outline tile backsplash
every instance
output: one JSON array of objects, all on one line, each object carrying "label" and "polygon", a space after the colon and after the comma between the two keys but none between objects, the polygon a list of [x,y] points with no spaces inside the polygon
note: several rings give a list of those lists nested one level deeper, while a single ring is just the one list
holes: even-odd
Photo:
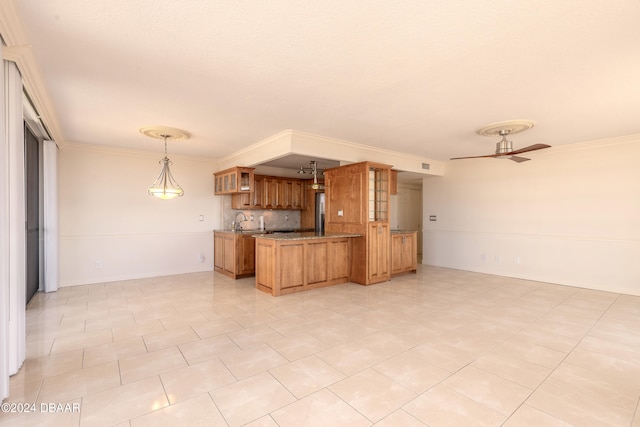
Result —
[{"label": "tile backsplash", "polygon": [[[237,210],[231,208],[231,197],[224,197],[223,206],[223,229],[230,229],[233,221],[240,212],[244,213],[249,220],[241,223],[242,229],[259,229],[259,217],[263,215],[264,219],[265,229],[295,229],[300,228],[300,211],[294,210]],[[253,220],[250,219],[253,215]]]}]

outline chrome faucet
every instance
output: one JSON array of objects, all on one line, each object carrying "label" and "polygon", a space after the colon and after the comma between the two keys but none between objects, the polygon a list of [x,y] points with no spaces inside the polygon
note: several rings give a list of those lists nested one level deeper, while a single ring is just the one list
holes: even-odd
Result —
[{"label": "chrome faucet", "polygon": [[[247,217],[246,216],[243,212],[238,212],[240,213],[236,214],[235,219],[236,220],[232,221],[232,230],[235,231],[236,231],[243,228],[242,227],[240,223],[244,221],[248,221]],[[242,215],[242,219],[239,221],[237,221],[239,215]]]}]

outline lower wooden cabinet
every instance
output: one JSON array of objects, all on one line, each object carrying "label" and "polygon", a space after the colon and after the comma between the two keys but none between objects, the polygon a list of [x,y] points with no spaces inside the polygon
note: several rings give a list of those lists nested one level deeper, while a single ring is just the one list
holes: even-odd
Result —
[{"label": "lower wooden cabinet", "polygon": [[255,238],[245,234],[229,232],[220,232],[216,231],[214,234],[214,267],[215,271],[234,279],[255,275]]},{"label": "lower wooden cabinet", "polygon": [[389,224],[385,222],[381,223],[373,222],[369,224],[368,237],[368,261],[367,284],[371,284],[390,280],[389,238],[390,234]]},{"label": "lower wooden cabinet", "polygon": [[328,238],[292,240],[279,240],[264,238],[256,238],[256,288],[276,296],[348,282],[350,278],[350,238]]},{"label": "lower wooden cabinet", "polygon": [[411,232],[407,233],[391,233],[391,274],[393,275],[408,272],[416,272],[417,266],[417,232]]}]

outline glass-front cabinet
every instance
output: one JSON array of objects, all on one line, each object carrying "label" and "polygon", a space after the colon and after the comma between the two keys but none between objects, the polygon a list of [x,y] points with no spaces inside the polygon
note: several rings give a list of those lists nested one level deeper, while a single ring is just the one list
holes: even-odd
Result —
[{"label": "glass-front cabinet", "polygon": [[247,193],[253,192],[254,186],[254,168],[244,167],[234,167],[218,172],[214,173],[214,194],[217,195]]},{"label": "glass-front cabinet", "polygon": [[369,184],[368,187],[368,221],[389,221],[389,181],[390,169],[385,167],[370,166],[368,173]]}]

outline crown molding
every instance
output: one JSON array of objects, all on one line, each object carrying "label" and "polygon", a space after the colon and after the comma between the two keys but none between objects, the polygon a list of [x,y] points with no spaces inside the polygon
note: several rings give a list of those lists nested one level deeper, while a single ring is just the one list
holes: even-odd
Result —
[{"label": "crown molding", "polygon": [[24,89],[53,140],[61,147],[64,143],[63,135],[57,118],[41,74],[39,66],[33,54],[32,47],[28,42],[21,24],[20,18],[12,0],[2,0],[0,4],[0,34],[5,44],[2,49],[3,59],[15,62],[22,77]]}]

